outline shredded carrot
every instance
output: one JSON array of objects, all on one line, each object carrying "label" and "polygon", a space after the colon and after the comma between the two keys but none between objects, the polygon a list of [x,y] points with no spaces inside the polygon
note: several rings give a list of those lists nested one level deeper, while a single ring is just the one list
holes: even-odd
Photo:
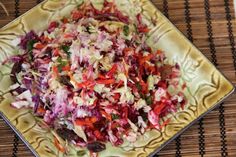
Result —
[{"label": "shredded carrot", "polygon": [[73,38],[74,37],[73,34],[67,34],[69,33],[65,34],[64,33],[64,37],[65,39],[69,38]]},{"label": "shredded carrot", "polygon": [[38,106],[37,113],[40,114],[44,115],[46,112],[46,110],[42,107],[40,106],[39,108]]},{"label": "shredded carrot", "polygon": [[115,63],[110,70],[106,75],[109,77],[112,77],[117,70],[117,65]]},{"label": "shredded carrot", "polygon": [[157,55],[162,54],[162,51],[158,50],[157,50],[156,54],[159,54]]},{"label": "shredded carrot", "polygon": [[62,20],[63,23],[65,24],[69,22],[68,18],[64,17]]},{"label": "shredded carrot", "polygon": [[112,119],[111,115],[102,110],[100,111],[103,116],[110,121],[112,121]]},{"label": "shredded carrot", "polygon": [[91,123],[95,123],[97,120],[97,118],[96,117],[92,117],[87,120],[91,122]]},{"label": "shredded carrot", "polygon": [[145,57],[140,58],[140,63],[141,65],[145,63],[145,62],[150,60],[154,55],[151,53],[147,56],[143,56]]},{"label": "shredded carrot", "polygon": [[134,51],[134,48],[130,47],[127,47],[123,50],[125,54],[125,56],[129,56],[130,54],[129,53]]},{"label": "shredded carrot", "polygon": [[47,37],[45,37],[44,40],[48,42],[52,41],[53,40]]},{"label": "shredded carrot", "polygon": [[67,152],[66,151],[66,150],[59,142],[57,138],[54,138],[54,144],[59,151],[63,153]]},{"label": "shredded carrot", "polygon": [[145,93],[145,95],[148,91],[148,84],[146,83],[141,79],[140,78],[140,82],[139,82],[142,88],[141,88],[143,93]]},{"label": "shredded carrot", "polygon": [[111,125],[111,129],[117,128],[119,125],[117,122],[113,122]]},{"label": "shredded carrot", "polygon": [[63,67],[62,70],[65,71],[70,71],[71,68],[70,65],[67,65]]},{"label": "shredded carrot", "polygon": [[87,126],[93,128],[93,124],[90,122],[85,120],[77,119],[76,118],[75,123],[76,125],[85,126]]},{"label": "shredded carrot", "polygon": [[84,119],[76,119],[75,122],[77,125],[83,126],[87,126],[93,128],[93,126],[94,128],[93,123],[97,122],[97,118],[95,117],[88,117]]},{"label": "shredded carrot", "polygon": [[33,46],[37,49],[42,49],[46,46],[40,43],[38,43]]},{"label": "shredded carrot", "polygon": [[98,76],[99,79],[107,79],[105,76],[99,73]]}]

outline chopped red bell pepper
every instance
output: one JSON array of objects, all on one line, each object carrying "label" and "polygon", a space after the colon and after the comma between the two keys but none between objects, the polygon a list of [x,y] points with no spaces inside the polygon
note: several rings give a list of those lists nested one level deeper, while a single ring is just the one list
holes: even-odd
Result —
[{"label": "chopped red bell pepper", "polygon": [[147,33],[151,30],[146,26],[140,26],[139,28],[138,26],[138,31],[141,33]]},{"label": "chopped red bell pepper", "polygon": [[57,48],[53,50],[53,56],[60,56],[60,50]]},{"label": "chopped red bell pepper", "polygon": [[100,73],[98,75],[99,80],[100,79],[104,79],[102,80],[107,79],[106,76],[105,76]]},{"label": "chopped red bell pepper", "polygon": [[159,115],[163,112],[162,111],[165,107],[166,106],[165,103],[159,103],[161,104],[156,104],[154,108],[154,110],[155,114]]},{"label": "chopped red bell pepper", "polygon": [[181,106],[181,109],[184,110],[184,107],[186,103],[186,100],[184,98],[182,102],[180,102]]},{"label": "chopped red bell pepper", "polygon": [[141,89],[144,94],[148,93],[148,84],[146,83],[142,80],[138,83],[140,84],[142,88]]},{"label": "chopped red bell pepper", "polygon": [[94,134],[98,140],[103,140],[104,138],[104,137],[100,131],[99,130],[95,130],[94,133]]},{"label": "chopped red bell pepper", "polygon": [[127,106],[125,106],[124,108],[123,106],[122,113],[124,118],[127,119],[128,119],[128,112],[129,110]]},{"label": "chopped red bell pepper", "polygon": [[167,89],[168,86],[166,82],[164,81],[159,81],[157,85],[159,86],[157,87],[160,87],[164,89]]},{"label": "chopped red bell pepper", "polygon": [[90,88],[94,86],[95,86],[95,82],[90,80],[86,80],[88,81],[85,81],[81,83],[76,83],[76,86],[79,88]]},{"label": "chopped red bell pepper", "polygon": [[78,10],[74,10],[73,12],[72,10],[72,18],[75,22],[76,21],[82,18],[83,16],[82,12]]},{"label": "chopped red bell pepper", "polygon": [[119,93],[115,93],[113,97],[115,100],[119,100],[120,98],[120,94]]},{"label": "chopped red bell pepper", "polygon": [[114,64],[111,69],[110,69],[106,75],[107,76],[110,78],[111,77],[117,72],[117,66],[118,65]]}]

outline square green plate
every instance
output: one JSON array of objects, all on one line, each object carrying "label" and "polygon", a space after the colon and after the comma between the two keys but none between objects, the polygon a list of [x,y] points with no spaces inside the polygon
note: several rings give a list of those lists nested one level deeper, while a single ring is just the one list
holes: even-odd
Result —
[{"label": "square green plate", "polygon": [[[188,102],[184,110],[179,110],[177,113],[168,115],[172,120],[165,128],[160,131],[154,130],[147,132],[144,136],[140,136],[137,142],[130,144],[126,142],[121,147],[113,147],[107,143],[107,149],[99,154],[99,156],[106,157],[110,156],[123,157],[143,157],[150,156],[157,152],[169,142],[204,115],[214,108],[234,91],[234,87],[211,63],[193,44],[188,41],[184,35],[165,18],[161,12],[157,10],[149,0],[114,0],[118,7],[118,9],[131,18],[134,17],[134,12],[141,11],[143,18],[143,22],[145,22],[151,30],[148,36],[147,43],[154,49],[161,49],[165,52],[169,62],[178,62],[181,67],[181,80],[187,83],[188,88],[185,92]],[[4,119],[19,136],[31,150],[35,156],[44,157],[75,157],[83,154],[80,149],[70,145],[67,154],[63,154],[57,150],[54,145],[53,131],[48,128],[39,121],[41,120],[34,117],[30,110],[26,109],[15,109],[10,106],[12,98],[8,91],[11,84],[9,77],[11,69],[11,65],[0,65],[0,111],[1,115]],[[0,63],[10,56],[15,54],[15,48],[11,41],[20,36],[25,34],[31,30],[40,31],[46,28],[50,21],[58,19],[61,17],[69,15],[70,11],[84,0],[46,0],[32,9],[22,16],[0,29]],[[101,0],[92,0],[97,7],[102,7]],[[89,156],[88,152],[83,156]]]}]

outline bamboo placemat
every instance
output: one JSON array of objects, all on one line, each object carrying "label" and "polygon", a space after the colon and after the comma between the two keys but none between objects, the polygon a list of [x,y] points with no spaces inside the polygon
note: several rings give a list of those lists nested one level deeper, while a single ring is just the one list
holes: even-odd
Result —
[{"label": "bamboo placemat", "polygon": [[[235,45],[236,29],[236,24],[233,0],[152,0],[155,5],[208,57],[235,85],[236,83],[236,49]],[[236,96],[234,95],[231,99],[220,105],[220,107],[209,114],[199,121],[178,138],[172,142],[166,147],[156,156],[165,157],[170,157],[174,156],[179,157],[196,157],[200,156],[213,157],[223,157],[227,156],[232,157],[236,157]],[[0,157],[31,157],[33,156],[23,143],[18,139],[8,126],[0,118]],[[1,27],[39,3],[41,0],[0,0],[5,6],[9,12],[10,16],[7,17],[2,9],[0,9],[0,27]]]}]

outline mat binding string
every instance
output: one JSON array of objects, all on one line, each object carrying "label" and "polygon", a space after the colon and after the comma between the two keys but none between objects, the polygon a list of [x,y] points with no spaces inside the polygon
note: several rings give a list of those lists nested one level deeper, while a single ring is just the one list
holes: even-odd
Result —
[{"label": "mat binding string", "polygon": [[9,13],[6,7],[5,6],[1,1],[0,3],[0,8],[2,8],[6,14],[8,17],[9,15]]}]

